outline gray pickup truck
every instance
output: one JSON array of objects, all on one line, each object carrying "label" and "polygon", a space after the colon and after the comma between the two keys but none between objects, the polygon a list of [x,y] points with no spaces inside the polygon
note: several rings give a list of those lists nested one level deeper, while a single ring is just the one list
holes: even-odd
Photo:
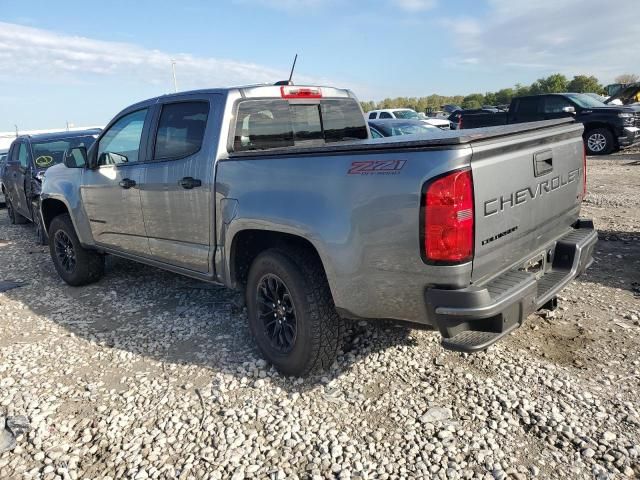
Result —
[{"label": "gray pickup truck", "polygon": [[432,326],[440,331],[445,348],[468,352],[483,350],[521,324],[529,313],[553,304],[557,292],[590,265],[597,236],[591,221],[578,218],[586,183],[582,125],[566,119],[457,132],[372,139],[355,95],[344,89],[285,85],[203,90],[159,97],[130,106],[115,117],[88,151],[78,147],[66,153],[64,164],[48,169],[42,191],[41,216],[50,238],[50,251],[57,273],[70,285],[79,286],[101,279],[107,253],[244,291],[251,332],[265,358],[285,374],[300,375],[331,366],[340,347],[342,319],[386,319]]}]

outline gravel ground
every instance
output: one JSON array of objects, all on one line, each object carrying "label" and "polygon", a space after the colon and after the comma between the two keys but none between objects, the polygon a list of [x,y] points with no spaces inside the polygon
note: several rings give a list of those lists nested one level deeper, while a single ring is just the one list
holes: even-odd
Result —
[{"label": "gravel ground", "polygon": [[58,279],[45,248],[34,246],[32,226],[10,226],[3,212],[0,221],[0,279],[24,282],[23,286],[0,294],[0,415],[27,417],[32,430],[18,437],[17,448],[0,456],[0,478],[74,479],[79,478],[235,478],[519,478],[635,478],[640,475],[640,320],[640,151],[589,161],[589,193],[583,215],[594,217],[601,236],[591,270],[561,293],[558,310],[529,316],[524,326],[487,352],[470,356],[442,350],[436,332],[362,323],[349,326],[340,360],[326,374],[305,379],[282,378],[261,359],[250,338],[244,312],[234,307],[237,293],[118,259],[110,259],[104,280],[87,288],[70,288]]}]

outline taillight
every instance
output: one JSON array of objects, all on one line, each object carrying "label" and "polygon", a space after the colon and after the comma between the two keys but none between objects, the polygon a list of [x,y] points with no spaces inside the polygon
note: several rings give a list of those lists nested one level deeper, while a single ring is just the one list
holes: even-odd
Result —
[{"label": "taillight", "polygon": [[474,206],[472,176],[470,168],[452,172],[437,178],[426,184],[423,191],[422,206],[422,250],[423,258],[427,263],[450,264],[467,262],[473,258],[474,236]]},{"label": "taillight", "polygon": [[586,196],[587,190],[587,165],[586,144],[585,146],[583,142],[583,196],[582,194],[583,200]]},{"label": "taillight", "polygon": [[314,87],[280,86],[281,94],[282,98],[289,99],[301,98],[305,99],[309,99],[322,98],[322,92],[320,88]]}]

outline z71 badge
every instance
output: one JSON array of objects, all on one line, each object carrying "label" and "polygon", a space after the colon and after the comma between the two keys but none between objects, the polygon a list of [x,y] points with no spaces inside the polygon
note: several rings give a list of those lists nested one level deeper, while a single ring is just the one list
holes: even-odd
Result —
[{"label": "z71 badge", "polygon": [[374,175],[378,174],[391,175],[399,174],[406,163],[406,160],[388,160],[384,161],[358,161],[352,162],[351,166],[348,172],[349,175]]}]

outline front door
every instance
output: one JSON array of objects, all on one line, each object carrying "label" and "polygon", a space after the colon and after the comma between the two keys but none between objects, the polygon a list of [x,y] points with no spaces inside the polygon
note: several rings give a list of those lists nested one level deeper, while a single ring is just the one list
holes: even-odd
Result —
[{"label": "front door", "polygon": [[93,237],[97,244],[135,254],[149,256],[149,247],[143,220],[139,186],[141,181],[140,162],[144,162],[146,153],[145,145],[149,124],[145,121],[151,116],[146,108],[123,115],[104,132],[95,145],[97,164],[96,168],[84,169],[81,190],[83,204],[89,220]]},{"label": "front door", "polygon": [[213,224],[212,188],[216,141],[213,126],[209,120],[217,117],[212,113],[216,102],[210,102],[210,96],[197,97],[190,95],[183,97],[173,97],[170,102],[162,105],[149,152],[152,159],[145,164],[140,191],[144,218],[152,257],[165,263],[203,273],[210,272],[209,254],[211,241],[210,230]]},{"label": "front door", "polygon": [[4,186],[8,189],[9,198],[15,211],[21,215],[30,219],[31,215],[26,196],[25,187],[29,173],[30,165],[30,156],[28,146],[23,140],[13,146],[6,169],[6,173],[7,185]]}]

